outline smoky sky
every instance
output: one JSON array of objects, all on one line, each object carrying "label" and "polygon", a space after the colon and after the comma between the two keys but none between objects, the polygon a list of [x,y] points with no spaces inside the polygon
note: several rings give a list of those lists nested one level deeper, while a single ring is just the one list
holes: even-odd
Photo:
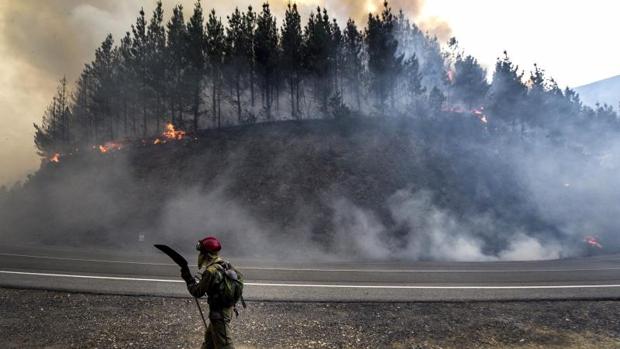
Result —
[{"label": "smoky sky", "polygon": [[[57,78],[65,74],[71,77],[75,76],[92,55],[94,50],[109,31],[117,37],[129,29],[142,6],[149,15],[155,1],[124,2],[112,0],[68,0],[57,2],[44,2],[36,0],[25,0],[7,3],[4,10],[6,24],[4,28],[5,43],[10,52],[15,58],[26,61],[40,70]],[[306,16],[318,6],[326,7],[344,26],[344,22],[349,16],[364,26],[369,9],[381,10],[382,5],[380,1],[353,0],[338,1],[332,0],[300,0],[299,4],[300,10]],[[249,4],[258,10],[262,1],[254,0],[241,0],[228,2],[203,2],[203,7],[207,9],[214,8],[223,19],[237,7],[245,9]],[[390,4],[395,13],[401,8],[409,17],[418,18],[424,5],[424,0],[407,1],[403,0],[392,0]],[[450,32],[449,26],[436,17],[419,21],[421,26],[432,33],[436,29],[441,39],[446,39]],[[164,2],[167,13],[176,3],[184,5],[187,17],[191,14],[194,0],[169,0]],[[287,1],[273,1],[271,5],[277,17],[281,18]]]}]

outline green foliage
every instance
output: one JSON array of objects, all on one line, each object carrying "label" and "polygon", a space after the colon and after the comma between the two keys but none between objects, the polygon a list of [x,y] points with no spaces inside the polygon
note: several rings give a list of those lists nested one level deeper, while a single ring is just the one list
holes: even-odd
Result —
[{"label": "green foliage", "polygon": [[186,54],[188,50],[188,30],[184,18],[182,5],[178,5],[174,7],[172,17],[167,25],[167,41],[165,55],[166,68],[164,72],[165,81],[167,81],[166,90],[168,97],[169,110],[172,123],[179,125],[184,126],[184,113],[187,105],[191,99],[188,93],[188,86],[187,82],[188,76],[188,59]]},{"label": "green foliage", "polygon": [[311,13],[307,24],[304,30],[304,66],[309,77],[313,83],[313,93],[315,98],[318,102],[319,108],[323,113],[327,113],[328,103],[332,90],[332,86],[329,82],[329,77],[331,61],[330,51],[332,44],[331,23],[326,10],[318,7],[315,13]]},{"label": "green foliage", "polygon": [[454,68],[453,77],[451,83],[451,88],[454,95],[457,99],[461,101],[469,108],[479,107],[482,103],[489,89],[489,85],[486,76],[486,70],[480,66],[478,62],[474,57],[469,55],[465,56],[459,54],[454,64]]},{"label": "green foliage", "polygon": [[351,110],[343,101],[342,95],[338,91],[330,98],[329,105],[329,111],[331,115],[334,119],[342,119],[347,118],[351,116]]},{"label": "green foliage", "polygon": [[276,86],[276,74],[275,70],[277,66],[279,57],[278,42],[278,32],[276,26],[276,21],[272,14],[268,3],[264,3],[262,12],[257,16],[257,25],[254,37],[254,51],[257,70],[260,77],[259,82],[262,88],[262,98],[267,120],[272,120],[272,106],[274,99],[274,90]]},{"label": "green foliage", "polygon": [[194,5],[194,11],[187,25],[187,51],[186,55],[188,59],[188,67],[187,82],[191,97],[191,111],[193,115],[193,129],[196,131],[199,127],[199,121],[201,113],[200,109],[201,105],[202,80],[205,73],[206,58],[205,55],[205,38],[204,17],[202,7],[199,0]]},{"label": "green foliage", "polygon": [[290,89],[291,109],[291,115],[293,119],[301,119],[300,100],[300,86],[302,78],[303,40],[303,36],[301,26],[301,17],[297,9],[296,4],[289,4],[285,13],[284,23],[281,32],[281,42],[282,52],[281,69],[284,75],[287,76],[287,81]]},{"label": "green foliage", "polygon": [[436,87],[433,87],[433,88],[429,94],[429,105],[432,111],[436,113],[440,112],[446,100],[446,96]]},{"label": "green foliage", "polygon": [[355,22],[351,19],[349,19],[344,32],[343,43],[343,75],[346,82],[342,91],[350,91],[351,98],[357,106],[358,112],[361,108],[361,85],[363,81],[364,64],[363,59],[364,42],[363,33],[359,31]]},{"label": "green foliage", "polygon": [[395,87],[394,83],[401,72],[402,68],[403,55],[398,55],[398,42],[395,35],[395,28],[397,21],[386,1],[381,15],[369,15],[368,26],[366,30],[366,41],[368,52],[368,66],[371,77],[371,91],[376,97],[379,106],[382,110],[388,97],[392,97],[392,104],[394,103],[393,92]]},{"label": "green foliage", "polygon": [[216,15],[215,10],[211,10],[206,26],[206,54],[209,70],[209,76],[212,88],[211,94],[212,100],[212,112],[213,124],[220,128],[221,126],[221,100],[223,77],[223,71],[224,55],[227,49],[227,44],[224,32],[224,27],[221,21]]},{"label": "green foliage", "polygon": [[504,52],[504,57],[497,61],[490,90],[489,108],[493,114],[512,125],[513,130],[515,128],[521,114],[520,111],[523,106],[524,97],[527,93],[527,89],[525,85],[522,81],[523,73],[519,71],[519,67],[513,64],[506,52]]},{"label": "green foliage", "polygon": [[421,74],[420,69],[419,62],[415,54],[408,59],[404,62],[403,73],[403,78],[405,82],[405,87],[410,94],[409,98],[413,101],[426,90],[422,84],[423,75]]},{"label": "green foliage", "polygon": [[[168,94],[166,87],[166,76],[165,72],[167,63],[165,54],[166,48],[166,31],[163,23],[164,19],[164,14],[161,1],[157,1],[156,6],[147,29],[147,36],[146,77],[147,90],[146,90],[149,108],[147,113],[155,119],[155,130],[161,129],[160,125],[163,120],[163,111],[165,108],[164,104],[165,98]],[[116,137],[112,134],[109,139],[113,139]]]},{"label": "green foliage", "polygon": [[63,152],[71,148],[71,140],[69,132],[71,125],[71,113],[69,109],[69,104],[66,77],[60,80],[56,95],[53,98],[52,102],[45,111],[43,116],[41,125],[34,124],[35,131],[34,142],[40,156],[48,157],[56,153]]}]

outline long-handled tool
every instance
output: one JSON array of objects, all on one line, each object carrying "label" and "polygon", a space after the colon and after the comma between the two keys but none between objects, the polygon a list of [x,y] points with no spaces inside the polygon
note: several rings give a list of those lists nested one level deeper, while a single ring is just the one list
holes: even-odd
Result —
[{"label": "long-handled tool", "polygon": [[199,311],[204,325],[206,330],[208,327],[208,326],[205,319],[201,306],[197,298],[194,297],[195,301]]},{"label": "long-handled tool", "polygon": [[[189,274],[189,269],[187,260],[181,255],[177,252],[168,246],[167,245],[155,244],[154,247],[155,247],[170,257],[176,264],[180,266],[182,270],[186,270]],[[201,316],[204,325],[206,330],[208,327],[203,312],[198,299],[194,297],[197,306]]]}]

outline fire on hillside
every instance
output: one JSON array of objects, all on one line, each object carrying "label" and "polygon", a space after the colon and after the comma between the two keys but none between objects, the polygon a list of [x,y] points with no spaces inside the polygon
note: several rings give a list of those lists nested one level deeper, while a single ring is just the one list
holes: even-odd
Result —
[{"label": "fire on hillside", "polygon": [[[187,135],[186,131],[176,129],[173,123],[167,122],[163,132],[153,141],[148,141],[144,139],[140,140],[142,144],[164,144],[173,141],[179,141],[184,139]],[[104,144],[94,145],[91,148],[95,151],[101,154],[107,154],[113,152],[119,151],[131,145],[134,141],[127,139],[123,140],[118,140],[105,142]],[[54,152],[47,157],[47,161],[50,163],[59,163],[61,158],[65,156],[65,154],[58,152]],[[75,152],[79,151],[76,148]],[[72,156],[72,153],[68,154]]]},{"label": "fire on hillside", "polygon": [[479,107],[481,108],[475,109],[471,113],[475,116],[483,123],[486,124],[488,123],[488,119],[484,112],[484,107]]},{"label": "fire on hillside", "polygon": [[460,107],[448,107],[443,109],[444,112],[448,112],[462,114],[470,114],[477,118],[480,122],[484,124],[488,124],[489,120],[485,112],[485,110],[484,106],[480,106],[480,107],[470,110],[465,109]]},{"label": "fire on hillside", "polygon": [[153,144],[157,145],[158,144],[164,144],[168,142],[168,141],[181,140],[186,136],[186,132],[181,130],[176,130],[173,124],[171,123],[167,123],[164,131],[162,134],[162,138],[156,138],[153,142]]},{"label": "fire on hillside", "polygon": [[112,142],[107,142],[103,145],[99,145],[96,147],[94,146],[92,147],[97,149],[102,153],[106,153],[110,151],[116,150],[120,150],[123,148],[123,144],[116,142],[110,141]]},{"label": "fire on hillside", "polygon": [[584,241],[588,246],[599,249],[603,249],[603,247],[598,238],[594,236],[589,235],[584,237]]}]

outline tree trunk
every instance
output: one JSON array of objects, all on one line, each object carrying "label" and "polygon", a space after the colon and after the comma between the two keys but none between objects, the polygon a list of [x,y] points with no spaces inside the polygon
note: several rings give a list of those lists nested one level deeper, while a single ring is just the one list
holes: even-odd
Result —
[{"label": "tree trunk", "polygon": [[238,120],[238,124],[241,124],[242,120],[241,110],[240,91],[240,75],[238,72],[236,75],[236,81],[235,85],[236,89],[236,96]]},{"label": "tree trunk", "polygon": [[218,129],[221,128],[221,105],[222,91],[221,86],[219,89],[218,87],[218,91],[217,108],[218,126]]},{"label": "tree trunk", "polygon": [[159,132],[160,128],[161,109],[161,104],[159,94],[156,98],[156,132]]},{"label": "tree trunk", "polygon": [[255,105],[255,98],[254,79],[254,71],[252,67],[250,70],[250,79],[251,97],[251,104],[253,108]]},{"label": "tree trunk", "polygon": [[217,108],[216,104],[217,100],[216,93],[216,80],[214,76],[212,84],[212,103],[213,123],[215,128],[217,124]]},{"label": "tree trunk", "polygon": [[199,114],[200,92],[200,87],[198,84],[198,86],[194,92],[194,100],[192,108],[193,114],[193,127],[194,133],[198,131]]},{"label": "tree trunk", "polygon": [[292,76],[289,80],[290,89],[291,105],[291,116],[293,119],[297,119],[297,117],[295,109],[295,91],[294,93],[295,87],[294,82]]},{"label": "tree trunk", "polygon": [[301,87],[301,83],[298,78],[296,81],[296,113],[299,119],[303,118],[302,117],[300,105],[300,101],[301,93],[300,94]]},{"label": "tree trunk", "polygon": [[127,136],[128,136],[129,132],[128,117],[128,107],[127,98],[124,98],[123,101],[123,109],[124,129],[124,135]]},{"label": "tree trunk", "polygon": [[147,122],[148,124],[147,115],[146,106],[144,102],[143,105],[143,137],[146,137],[147,135]]}]

